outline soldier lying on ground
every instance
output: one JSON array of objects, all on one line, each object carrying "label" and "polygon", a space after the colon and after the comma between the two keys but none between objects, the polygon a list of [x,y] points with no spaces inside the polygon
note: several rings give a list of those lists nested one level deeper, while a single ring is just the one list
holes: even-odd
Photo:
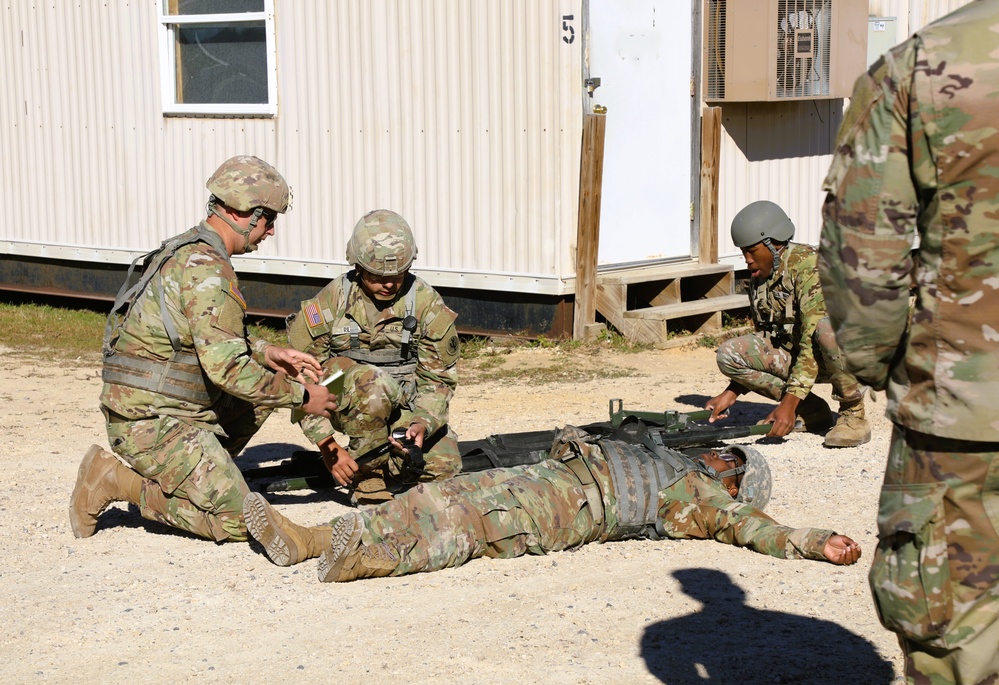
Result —
[{"label": "soldier lying on ground", "polygon": [[538,464],[465,474],[445,481],[418,485],[391,502],[340,516],[331,526],[302,527],[281,516],[262,496],[254,492],[244,500],[244,517],[251,535],[261,543],[274,563],[287,566],[320,555],[310,541],[320,538],[333,540],[321,555],[318,578],[325,582],[433,571],[458,566],[476,557],[506,558],[571,549],[587,543],[630,538],[713,539],[777,557],[825,560],[835,564],[854,564],[861,556],[861,548],[852,539],[829,530],[783,527],[761,511],[770,497],[771,477],[766,461],[752,448],[732,446],[692,458],[656,444],[649,432],[640,445],[596,437],[570,425],[557,434],[548,460]]}]

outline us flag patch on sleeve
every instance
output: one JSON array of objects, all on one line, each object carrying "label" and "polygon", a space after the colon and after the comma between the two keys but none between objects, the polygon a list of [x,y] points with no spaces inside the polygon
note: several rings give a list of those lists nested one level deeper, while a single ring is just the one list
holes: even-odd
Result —
[{"label": "us flag patch on sleeve", "polygon": [[323,325],[325,321],[319,307],[318,303],[315,301],[311,301],[304,305],[303,310],[307,324],[311,329]]}]

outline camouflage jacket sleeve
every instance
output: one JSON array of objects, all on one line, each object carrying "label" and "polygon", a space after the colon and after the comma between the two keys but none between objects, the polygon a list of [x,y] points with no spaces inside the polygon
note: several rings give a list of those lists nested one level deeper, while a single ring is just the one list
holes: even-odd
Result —
[{"label": "camouflage jacket sleeve", "polygon": [[[312,354],[321,364],[325,364],[336,352],[331,350],[330,334],[313,336],[308,323],[308,313],[300,310],[288,317],[288,339],[290,347]],[[316,445],[335,435],[335,431],[330,420],[319,416],[307,415],[299,422],[300,427],[306,437]],[[326,311],[338,311],[342,306],[343,293],[338,286],[338,279],[333,279],[311,300],[324,307]]]},{"label": "camouflage jacket sleeve", "polygon": [[816,269],[817,255],[809,246],[791,244],[789,248],[785,266],[794,285],[794,306],[796,317],[793,328],[794,334],[795,358],[785,389],[785,393],[804,399],[812,389],[819,371],[818,363],[814,355],[812,340],[818,324],[826,315],[821,286]]},{"label": "camouflage jacket sleeve", "polygon": [[[910,255],[920,202],[913,183],[913,174],[927,173],[933,164],[920,127],[909,131],[910,90],[915,43],[910,40],[885,55],[857,80],[849,109],[839,131],[834,159],[823,186],[828,195],[824,204],[819,269],[827,306],[847,368],[861,381],[877,389],[885,389],[890,364],[905,334],[908,312],[908,294],[912,264]],[[907,150],[911,135],[914,159],[923,160],[922,169],[910,167]]]},{"label": "camouflage jacket sleeve", "polygon": [[[164,268],[170,270],[164,276],[164,287],[168,289],[167,305],[179,325],[177,330],[188,329],[201,366],[212,383],[233,396],[264,406],[296,406],[302,403],[304,386],[288,379],[284,373],[275,373],[255,360],[244,327],[245,302],[239,290],[236,275],[230,263],[206,245],[199,244],[178,251],[172,267],[169,261]],[[176,303],[180,304],[180,311],[176,311]]]},{"label": "camouflage jacket sleeve", "polygon": [[267,366],[266,355],[266,350],[271,344],[265,340],[248,334],[248,339],[250,346],[251,354],[254,360],[259,364],[263,366]]},{"label": "camouflage jacket sleeve", "polygon": [[449,421],[449,405],[458,384],[457,362],[460,354],[460,347],[455,325],[456,314],[447,307],[437,293],[427,286],[433,298],[428,298],[428,304],[421,316],[421,334],[418,347],[417,392],[413,404],[414,420],[425,424],[428,435],[433,434]]},{"label": "camouflage jacket sleeve", "polygon": [[661,526],[667,536],[674,539],[712,539],[779,558],[825,560],[822,549],[834,531],[811,528],[794,529],[779,524],[766,514],[753,506],[735,501],[716,481],[700,473],[690,473],[660,493],[660,505],[659,514]]}]

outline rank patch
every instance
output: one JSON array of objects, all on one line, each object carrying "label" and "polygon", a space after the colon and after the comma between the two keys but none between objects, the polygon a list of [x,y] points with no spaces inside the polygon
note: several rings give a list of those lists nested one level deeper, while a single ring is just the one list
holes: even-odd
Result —
[{"label": "rank patch", "polygon": [[229,283],[229,291],[232,296],[238,301],[244,311],[247,307],[245,299],[239,290],[231,280]]}]

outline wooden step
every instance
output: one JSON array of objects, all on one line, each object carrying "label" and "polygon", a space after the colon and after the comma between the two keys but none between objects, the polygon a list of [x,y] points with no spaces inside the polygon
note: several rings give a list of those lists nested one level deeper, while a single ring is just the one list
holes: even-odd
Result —
[{"label": "wooden step", "polygon": [[622,316],[627,319],[648,319],[662,321],[740,308],[749,307],[749,297],[744,294],[737,294],[712,297],[689,301],[625,311]]},{"label": "wooden step", "polygon": [[611,285],[625,285],[703,276],[714,274],[720,274],[734,271],[734,266],[727,264],[703,264],[696,262],[675,264],[665,264],[643,267],[630,268],[598,273],[597,278],[597,283]]}]

